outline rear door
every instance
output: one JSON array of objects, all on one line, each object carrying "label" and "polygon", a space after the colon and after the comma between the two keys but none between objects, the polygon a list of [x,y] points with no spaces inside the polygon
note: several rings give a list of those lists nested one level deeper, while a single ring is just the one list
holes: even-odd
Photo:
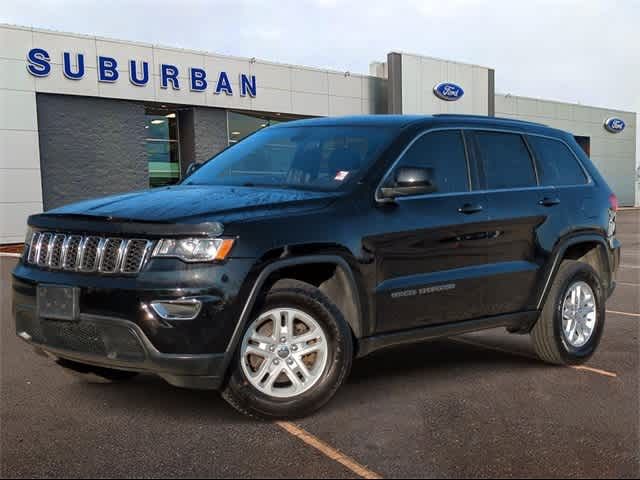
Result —
[{"label": "rear door", "polygon": [[481,181],[487,193],[489,229],[492,233],[488,246],[488,267],[486,305],[486,315],[498,315],[535,309],[537,285],[541,278],[548,253],[545,247],[555,236],[562,220],[562,211],[558,194],[554,186],[539,185],[537,169],[528,144],[524,136],[516,132],[475,130],[468,135],[473,138],[473,150],[481,170]]},{"label": "rear door", "polygon": [[374,215],[378,233],[364,239],[366,249],[374,254],[376,264],[377,286],[375,293],[378,333],[459,321],[482,316],[485,290],[485,269],[487,261],[487,203],[485,194],[472,189],[474,175],[469,171],[467,153],[464,136],[460,130],[439,130],[420,135],[401,157],[391,171],[390,176],[400,167],[419,167],[432,169],[437,191],[428,194],[397,198],[393,204],[379,205]]},{"label": "rear door", "polygon": [[527,140],[535,157],[539,176],[540,184],[547,187],[552,186],[557,190],[557,197],[561,202],[561,210],[569,217],[568,224],[577,225],[584,224],[585,219],[592,218],[597,218],[599,211],[595,205],[594,193],[590,180],[575,154],[566,143],[557,138],[534,135],[528,135]]}]

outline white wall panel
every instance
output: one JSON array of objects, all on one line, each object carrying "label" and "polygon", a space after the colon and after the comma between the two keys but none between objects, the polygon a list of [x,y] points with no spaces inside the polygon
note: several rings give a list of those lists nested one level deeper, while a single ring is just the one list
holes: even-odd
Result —
[{"label": "white wall panel", "polygon": [[329,115],[328,96],[320,94],[297,92],[292,92],[292,110],[297,113],[302,115],[319,116],[325,116]]},{"label": "white wall panel", "polygon": [[0,205],[8,203],[40,202],[42,197],[40,169],[0,169]]},{"label": "white wall panel", "polygon": [[37,203],[26,203],[0,204],[0,244],[11,243],[23,243],[26,231],[26,222],[29,215],[42,212],[42,202]]},{"label": "white wall panel", "polygon": [[[62,75],[63,52],[71,52],[72,58],[78,53],[84,54],[85,67],[96,67],[97,59],[96,43],[93,37],[41,31],[39,30],[33,30],[33,48],[44,48],[50,55],[52,67],[52,75]],[[26,58],[26,51],[23,57]]]},{"label": "white wall panel", "polygon": [[0,169],[20,168],[40,169],[38,142],[38,134],[36,131],[16,130],[0,130]]},{"label": "white wall panel", "polygon": [[329,99],[329,115],[334,116],[359,115],[362,113],[362,102],[360,98],[331,96]]},{"label": "white wall panel", "polygon": [[[99,96],[99,89],[96,69],[91,67],[85,67],[85,73],[83,78],[79,80],[72,80],[68,79],[64,76],[60,67],[52,66],[52,72],[48,77],[35,78],[35,87],[37,92],[74,95]],[[128,83],[128,79],[121,77],[119,81]]]},{"label": "white wall panel", "polygon": [[25,66],[25,62],[21,60],[9,59],[0,58],[0,89],[6,89],[30,91],[34,91],[35,85],[34,77],[29,74]]},{"label": "white wall panel", "polygon": [[27,52],[33,47],[33,35],[31,29],[9,26],[0,26],[0,58],[9,59],[25,60]]},{"label": "white wall panel", "polygon": [[328,72],[324,71],[293,67],[291,70],[292,91],[328,95]]},{"label": "white wall panel", "polygon": [[37,118],[35,98],[35,93],[33,92],[0,89],[0,130],[24,130],[37,131]]}]

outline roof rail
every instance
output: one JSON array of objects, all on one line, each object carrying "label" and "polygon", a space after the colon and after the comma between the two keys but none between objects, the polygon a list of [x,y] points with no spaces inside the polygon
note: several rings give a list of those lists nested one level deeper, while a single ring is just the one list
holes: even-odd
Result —
[{"label": "roof rail", "polygon": [[439,113],[431,115],[434,117],[441,117],[462,119],[479,120],[487,120],[487,119],[526,125],[548,127],[550,126],[542,123],[529,121],[510,118],[480,115],[468,114],[445,114]]}]

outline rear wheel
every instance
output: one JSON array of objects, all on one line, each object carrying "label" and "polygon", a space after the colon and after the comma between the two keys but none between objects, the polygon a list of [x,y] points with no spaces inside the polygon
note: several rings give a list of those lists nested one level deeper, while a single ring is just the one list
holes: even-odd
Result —
[{"label": "rear wheel", "polygon": [[351,366],[353,352],[350,330],[337,307],[318,289],[306,283],[287,281],[286,286],[277,287],[269,292],[262,307],[248,324],[234,361],[233,370],[223,396],[230,404],[243,413],[263,418],[293,418],[308,415],[321,407],[332,398],[347,376]]},{"label": "rear wheel", "polygon": [[137,376],[137,372],[124,371],[88,365],[64,359],[58,359],[56,363],[62,367],[69,373],[87,383],[110,383],[127,381]]},{"label": "rear wheel", "polygon": [[586,362],[595,352],[598,346],[603,332],[605,320],[605,303],[602,284],[597,272],[589,265],[581,262],[567,260],[562,263],[551,288],[541,315],[532,332],[533,343],[538,356],[543,360],[553,364],[574,365]]}]

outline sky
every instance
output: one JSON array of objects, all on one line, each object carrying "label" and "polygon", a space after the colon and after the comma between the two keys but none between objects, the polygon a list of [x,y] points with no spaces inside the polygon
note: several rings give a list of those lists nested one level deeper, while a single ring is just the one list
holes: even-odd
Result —
[{"label": "sky", "polygon": [[0,22],[156,44],[366,74],[371,61],[384,61],[389,51],[400,51],[482,65],[496,69],[496,92],[640,112],[640,0],[256,0],[113,0],[101,1],[79,0],[1,0]]},{"label": "sky", "polygon": [[559,100],[640,112],[640,0],[281,0],[173,0],[99,1],[77,0],[2,0],[0,22],[131,40],[359,73],[368,73],[370,61],[384,61],[389,51],[401,51],[483,65],[496,68],[496,90],[501,93]]}]

